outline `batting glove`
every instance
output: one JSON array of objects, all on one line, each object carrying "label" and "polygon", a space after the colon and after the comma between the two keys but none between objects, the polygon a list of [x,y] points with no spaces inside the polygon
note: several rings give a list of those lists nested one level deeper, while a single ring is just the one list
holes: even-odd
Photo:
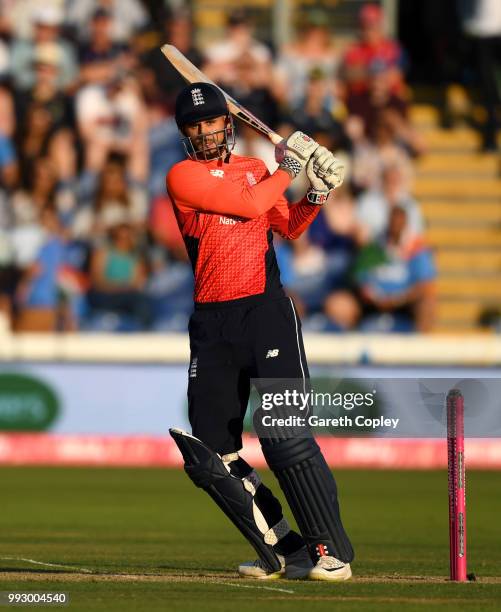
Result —
[{"label": "batting glove", "polygon": [[326,202],[330,192],[341,185],[344,179],[345,170],[343,162],[338,159],[329,151],[325,147],[319,146],[315,151],[313,155],[308,162],[306,168],[307,176],[310,182],[311,187],[307,194],[308,201],[313,204],[322,205]]},{"label": "batting glove", "polygon": [[312,139],[301,131],[296,131],[287,138],[277,144],[275,150],[275,158],[279,165],[279,168],[285,170],[295,178],[305,167],[312,155],[319,146],[317,142]]}]

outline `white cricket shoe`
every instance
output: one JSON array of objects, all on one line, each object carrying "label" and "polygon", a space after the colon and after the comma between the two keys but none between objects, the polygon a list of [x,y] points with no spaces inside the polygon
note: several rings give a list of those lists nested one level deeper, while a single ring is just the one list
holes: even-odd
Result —
[{"label": "white cricket shoe", "polygon": [[345,563],[332,556],[321,556],[317,563],[309,573],[309,578],[313,580],[334,581],[336,582],[345,581],[352,577],[352,573],[351,568],[349,563]]},{"label": "white cricket shoe", "polygon": [[239,566],[238,571],[241,577],[267,580],[271,580],[283,578],[290,579],[299,579],[308,577],[313,566],[310,556],[306,547],[302,548],[286,557],[276,554],[282,565],[281,569],[275,572],[269,572],[263,565],[260,559],[253,562],[244,563]]},{"label": "white cricket shoe", "polygon": [[281,563],[281,569],[275,572],[271,572],[266,567],[265,568],[260,558],[252,562],[246,562],[239,565],[238,570],[239,575],[244,578],[249,578],[265,580],[275,580],[280,578],[285,572],[285,561],[283,556],[277,554],[277,556]]}]

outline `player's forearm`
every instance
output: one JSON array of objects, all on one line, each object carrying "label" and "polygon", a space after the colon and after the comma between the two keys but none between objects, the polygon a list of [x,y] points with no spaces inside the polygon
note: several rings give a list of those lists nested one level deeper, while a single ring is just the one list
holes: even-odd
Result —
[{"label": "player's forearm", "polygon": [[309,203],[305,197],[300,202],[293,204],[289,209],[289,217],[286,232],[283,232],[283,236],[288,239],[296,239],[304,232],[317,216],[320,209],[320,207]]},{"label": "player's forearm", "polygon": [[197,183],[193,182],[189,185],[185,184],[179,189],[173,180],[168,180],[168,190],[180,208],[196,210],[203,212],[237,216],[244,218],[255,218],[263,214],[272,208],[283,194],[291,182],[290,174],[278,169],[273,175],[252,186],[243,186],[239,183],[230,180],[204,176],[204,180]]},{"label": "player's forearm", "polygon": [[278,198],[282,196],[289,185],[291,180],[288,174],[280,170],[276,172],[271,176],[251,187],[242,187],[237,184],[226,181],[208,194],[203,204],[207,211],[240,216],[244,218],[255,218],[265,213],[274,206]]}]

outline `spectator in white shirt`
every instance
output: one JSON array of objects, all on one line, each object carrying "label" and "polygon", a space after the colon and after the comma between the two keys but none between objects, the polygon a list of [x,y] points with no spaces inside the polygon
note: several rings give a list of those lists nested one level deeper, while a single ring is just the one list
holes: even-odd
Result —
[{"label": "spectator in white shirt", "polygon": [[358,197],[356,214],[361,228],[360,236],[361,242],[366,243],[381,239],[387,231],[391,212],[397,206],[405,210],[407,217],[406,227],[411,234],[416,235],[423,234],[423,220],[419,206],[415,199],[411,197],[406,188],[406,177],[398,164],[393,164],[385,168],[382,175],[382,188],[374,189],[364,192]]},{"label": "spectator in white shirt", "polygon": [[33,86],[35,79],[34,61],[37,49],[41,46],[52,46],[57,47],[60,58],[59,63],[59,85],[63,88],[68,88],[75,80],[77,76],[77,66],[75,53],[73,47],[68,41],[61,38],[60,31],[64,16],[61,10],[49,4],[37,7],[31,16],[33,27],[31,37],[15,40],[11,47],[10,70],[16,87],[23,89],[28,89]]}]

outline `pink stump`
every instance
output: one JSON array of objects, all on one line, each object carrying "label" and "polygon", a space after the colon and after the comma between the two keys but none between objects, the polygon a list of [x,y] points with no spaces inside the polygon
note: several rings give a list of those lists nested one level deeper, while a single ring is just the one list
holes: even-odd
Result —
[{"label": "pink stump", "polygon": [[467,581],[466,526],[465,462],[464,457],[464,401],[461,392],[457,389],[452,389],[447,395],[447,423],[448,457],[449,507],[450,564],[450,579],[454,581]]}]

